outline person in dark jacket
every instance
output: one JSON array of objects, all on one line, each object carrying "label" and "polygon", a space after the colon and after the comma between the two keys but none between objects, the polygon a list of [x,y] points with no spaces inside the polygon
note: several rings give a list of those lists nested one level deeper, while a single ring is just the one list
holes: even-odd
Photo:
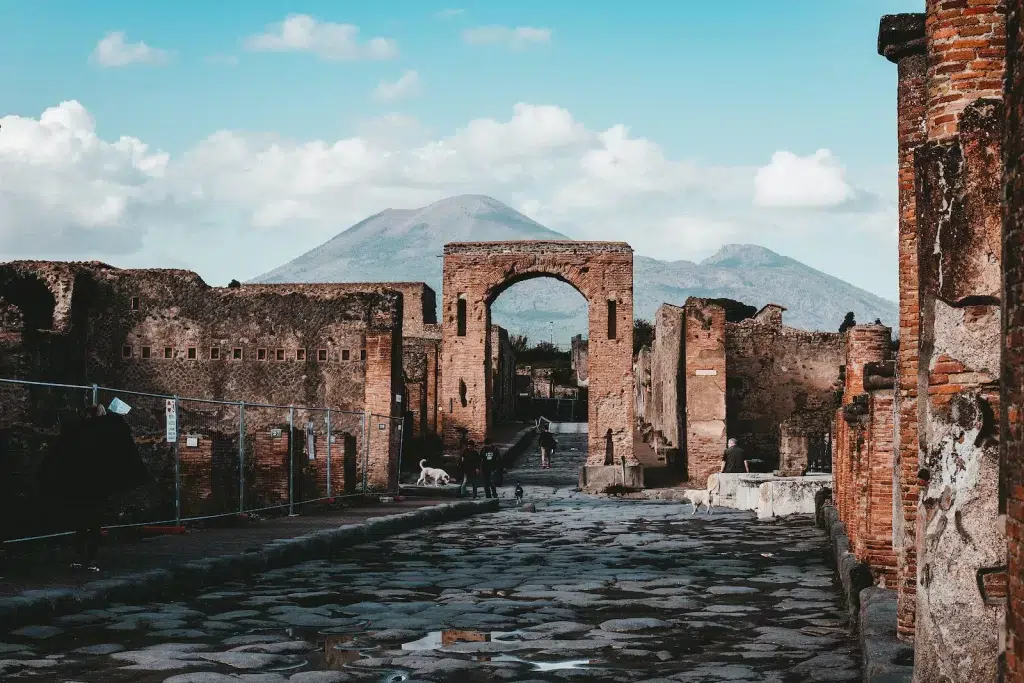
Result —
[{"label": "person in dark jacket", "polygon": [[473,498],[477,498],[477,489],[479,484],[480,468],[480,453],[476,450],[474,441],[468,440],[466,445],[461,454],[461,465],[463,476],[462,483],[460,489],[460,497],[466,494],[467,487],[471,482],[473,490]]},{"label": "person in dark jacket", "polygon": [[59,497],[63,510],[75,532],[74,544],[76,555],[72,568],[86,567],[92,571],[99,571],[96,560],[101,534],[102,521],[113,496],[130,491],[145,482],[145,467],[140,458],[129,426],[122,416],[107,412],[101,404],[88,408],[85,417],[69,421],[62,430],[49,463],[44,465],[44,475],[53,494]]},{"label": "person in dark jacket", "polygon": [[551,461],[553,453],[557,444],[554,438],[547,428],[543,428],[538,439],[540,450],[541,468],[546,469],[551,467]]},{"label": "person in dark jacket", "polygon": [[484,443],[484,447],[481,452],[481,469],[486,498],[498,498],[495,482],[501,467],[501,458],[497,448],[492,443],[490,439],[485,439]]},{"label": "person in dark jacket", "polygon": [[727,448],[723,455],[723,460],[721,472],[726,473],[740,473],[749,472],[749,462],[743,449],[737,445],[736,439],[730,438],[727,443]]}]

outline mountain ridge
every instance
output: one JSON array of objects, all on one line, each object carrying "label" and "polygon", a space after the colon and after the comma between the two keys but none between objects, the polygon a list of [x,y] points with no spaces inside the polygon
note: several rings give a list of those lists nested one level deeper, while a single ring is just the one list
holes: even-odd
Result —
[{"label": "mountain ridge", "polygon": [[[469,241],[576,240],[548,228],[495,199],[484,195],[462,195],[443,199],[418,209],[385,209],[353,225],[322,244],[251,281],[260,283],[303,282],[424,281],[441,296],[442,255],[444,243]],[[730,244],[698,262],[688,260],[666,261],[634,255],[634,315],[651,320],[661,303],[682,304],[688,296],[727,297],[759,308],[770,302],[785,306],[784,324],[805,329],[836,331],[846,312],[852,310],[859,321],[879,319],[892,326],[898,318],[896,304],[768,248],[752,244]],[[565,343],[575,334],[588,332],[585,300],[569,285],[546,277],[519,283],[504,293],[492,306],[492,321],[534,340],[553,338],[553,327],[559,327],[558,342]]]}]

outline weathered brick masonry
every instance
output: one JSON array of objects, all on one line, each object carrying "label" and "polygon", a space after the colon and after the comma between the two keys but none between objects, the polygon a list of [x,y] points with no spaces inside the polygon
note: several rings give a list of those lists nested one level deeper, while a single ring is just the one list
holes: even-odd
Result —
[{"label": "weathered brick masonry", "polygon": [[[236,288],[211,288],[194,272],[178,270],[123,270],[96,263],[11,262],[0,266],[0,301],[20,311],[20,329],[5,329],[7,376],[66,383],[92,383],[143,392],[213,399],[241,399],[256,403],[329,407],[337,411],[367,411],[387,417],[398,414],[403,385],[401,361],[403,294],[379,285],[362,290],[352,284],[248,285]],[[396,440],[389,437],[393,421],[385,419],[386,429],[372,434],[368,441],[369,480],[383,486],[392,476],[397,455]],[[6,425],[18,424],[42,397],[42,391],[6,388],[3,410]],[[287,427],[287,410],[253,408],[246,416],[246,426],[253,430]],[[183,432],[188,426],[188,410],[194,411],[206,429],[213,429],[220,418],[229,419],[228,408],[208,416],[197,406],[184,406]],[[334,427],[341,436],[363,436],[338,413]],[[132,420],[146,419],[149,412],[163,413],[163,405],[139,406]],[[227,438],[238,438],[237,425]]]},{"label": "weathered brick masonry", "polygon": [[914,165],[918,238],[919,302],[918,427],[922,462],[928,482],[921,492],[917,521],[918,573],[915,637],[915,681],[948,680],[996,681],[999,656],[999,627],[1006,606],[994,586],[1005,582],[1006,541],[998,519],[999,448],[998,443],[1001,273],[1003,80],[1005,61],[1005,3],[1000,0],[930,0],[926,3],[927,111],[927,142],[916,148]]},{"label": "weathered brick masonry", "polygon": [[444,247],[442,331],[442,408],[445,412],[444,436],[447,446],[458,444],[458,427],[466,428],[471,439],[482,440],[489,424],[491,381],[488,358],[491,332],[490,305],[504,290],[520,281],[537,277],[553,277],[572,284],[589,302],[589,398],[588,402],[589,448],[588,463],[596,465],[604,464],[606,430],[612,430],[615,457],[625,456],[629,464],[637,464],[633,452],[633,378],[632,373],[633,253],[626,243],[598,242],[526,242],[452,243]]},{"label": "weathered brick masonry", "polygon": [[1000,511],[1006,518],[1009,599],[1006,620],[1006,683],[1024,683],[1024,29],[1022,0],[1012,0],[1008,3],[1007,38],[1007,60],[1004,153],[1006,202],[1003,238],[1003,348],[1001,378],[1002,397],[1001,410],[1002,485],[1000,491]]},{"label": "weathered brick masonry", "polygon": [[895,504],[900,512],[893,518],[893,545],[896,551],[897,573],[898,634],[903,639],[913,639],[916,605],[917,561],[916,536],[918,451],[920,446],[917,424],[917,396],[920,310],[919,306],[917,222],[914,171],[914,153],[926,140],[927,69],[924,13],[885,16],[881,20],[878,41],[878,52],[897,65],[897,100],[899,235],[898,249],[900,346],[897,359],[896,426],[893,469]]},{"label": "weathered brick masonry", "polygon": [[684,359],[683,392],[685,399],[685,433],[686,473],[689,480],[703,486],[709,475],[720,470],[727,439],[726,428],[726,318],[724,309],[704,299],[690,297],[683,306],[683,355]]}]

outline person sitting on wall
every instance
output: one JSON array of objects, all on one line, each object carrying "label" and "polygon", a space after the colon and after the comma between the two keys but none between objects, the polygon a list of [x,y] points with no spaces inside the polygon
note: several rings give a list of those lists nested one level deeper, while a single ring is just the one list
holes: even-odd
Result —
[{"label": "person sitting on wall", "polygon": [[52,493],[57,496],[64,515],[75,532],[74,546],[76,557],[71,568],[87,567],[91,571],[99,571],[96,561],[103,519],[114,495],[125,493],[144,483],[146,474],[129,426],[121,415],[110,413],[101,405],[92,405],[86,411],[85,417],[72,420],[63,426],[51,458],[44,462],[42,473]]},{"label": "person sitting on wall", "polygon": [[557,443],[547,427],[543,426],[538,440],[540,449],[541,468],[544,469],[550,468],[552,456]]},{"label": "person sitting on wall", "polygon": [[721,473],[742,473],[750,471],[750,462],[746,457],[745,451],[737,445],[737,440],[734,438],[729,438],[727,444],[727,448],[724,452]]}]

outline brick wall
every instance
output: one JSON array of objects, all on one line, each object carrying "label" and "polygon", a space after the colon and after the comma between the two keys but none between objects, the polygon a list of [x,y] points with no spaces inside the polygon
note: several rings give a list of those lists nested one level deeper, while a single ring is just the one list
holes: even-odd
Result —
[{"label": "brick wall", "polygon": [[516,358],[510,342],[508,331],[498,325],[492,325],[490,339],[491,378],[490,391],[492,401],[491,426],[514,420],[516,406],[516,389],[515,385],[516,369]]},{"label": "brick wall", "polygon": [[1024,156],[1024,24],[1021,20],[1024,3],[1020,0],[1009,0],[1008,31],[1008,57],[1006,83],[1006,112],[1004,145],[1006,206],[1004,221],[1002,263],[1004,267],[1002,329],[1003,344],[1001,374],[1001,449],[1002,471],[1000,512],[1006,515],[1008,586],[1009,599],[1006,620],[1006,683],[1024,683],[1024,166],[1021,161]]},{"label": "brick wall", "polygon": [[893,540],[897,563],[898,636],[903,639],[912,639],[916,607],[917,558],[915,533],[918,497],[917,479],[919,440],[917,425],[917,400],[920,311],[919,307],[917,225],[914,171],[914,155],[918,147],[926,141],[927,69],[925,42],[925,14],[919,13],[884,16],[879,26],[878,52],[897,65],[897,126],[899,217],[899,327],[900,343],[897,361],[896,426],[894,453],[894,497]]},{"label": "brick wall", "polygon": [[[685,318],[684,308],[664,303],[655,314],[655,335],[651,352],[651,402],[647,409],[647,415],[654,432],[653,436],[659,450],[664,449],[682,449],[685,441],[686,426],[685,421],[686,399],[684,394],[686,366],[684,355]],[[700,302],[694,301],[693,305],[700,307]],[[695,335],[695,345],[699,343]]]},{"label": "brick wall", "polygon": [[684,323],[683,337],[685,414],[686,421],[685,443],[687,479],[702,486],[710,474],[720,471],[723,454],[726,447],[726,332],[725,311],[721,306],[691,296],[683,307]]},{"label": "brick wall", "polygon": [[928,484],[921,490],[917,521],[918,575],[915,639],[915,676],[917,680],[996,680],[1000,657],[999,630],[1005,607],[979,589],[979,577],[998,574],[1005,565],[1006,541],[998,519],[998,428],[995,417],[999,412],[1002,186],[1002,85],[1005,49],[1005,3],[1001,1],[928,0],[926,4],[927,98],[927,142],[916,148],[914,174],[917,212],[920,326],[919,337],[918,430],[922,445],[919,466],[927,472]]},{"label": "brick wall", "polygon": [[575,335],[571,341],[571,367],[574,371],[578,386],[587,386],[588,378],[588,342],[580,335]]},{"label": "brick wall", "polygon": [[[589,390],[588,411],[589,433],[589,463],[603,464],[606,432],[611,428],[615,455],[633,463],[632,338],[633,302],[633,254],[627,243],[595,242],[523,242],[456,243],[445,245],[443,278],[441,404],[445,414],[445,441],[450,447],[458,443],[458,427],[467,428],[470,437],[481,441],[487,431],[489,405],[486,382],[486,351],[490,334],[490,304],[507,288],[523,280],[539,277],[554,277],[572,284],[589,302]],[[614,302],[614,338],[609,337],[609,300]],[[465,320],[459,321],[460,299],[464,302]]]}]

